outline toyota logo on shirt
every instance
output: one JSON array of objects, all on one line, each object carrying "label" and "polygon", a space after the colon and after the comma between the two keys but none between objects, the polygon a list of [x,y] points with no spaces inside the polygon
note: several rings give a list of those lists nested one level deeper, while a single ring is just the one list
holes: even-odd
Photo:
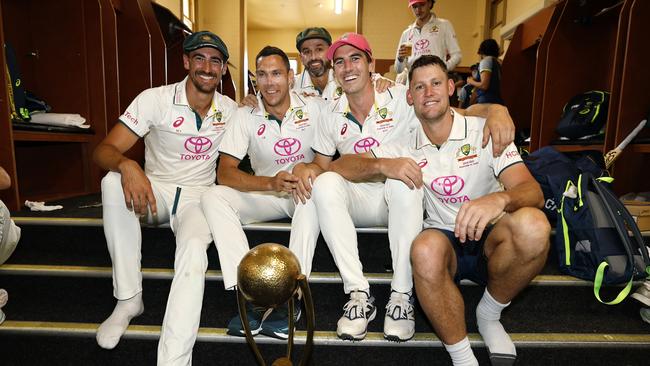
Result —
[{"label": "toyota logo on shirt", "polygon": [[372,137],[368,137],[360,140],[355,143],[354,148],[355,153],[364,153],[369,151],[374,147],[376,147],[380,145],[378,141]]},{"label": "toyota logo on shirt", "polygon": [[285,138],[276,142],[274,146],[274,150],[277,155],[284,156],[290,156],[298,152],[301,148],[301,144],[299,140],[295,138]]},{"label": "toyota logo on shirt", "polygon": [[414,47],[416,50],[420,50],[424,49],[428,47],[430,43],[429,40],[425,39],[420,39],[415,43]]},{"label": "toyota logo on shirt", "polygon": [[452,196],[456,195],[461,192],[464,187],[465,183],[461,177],[453,175],[454,176],[445,176],[436,178],[431,184],[431,189],[436,193],[442,196]]},{"label": "toyota logo on shirt", "polygon": [[201,154],[206,152],[210,150],[212,146],[212,142],[209,138],[200,136],[194,136],[196,137],[191,137],[186,140],[184,146],[187,151],[194,154]]}]

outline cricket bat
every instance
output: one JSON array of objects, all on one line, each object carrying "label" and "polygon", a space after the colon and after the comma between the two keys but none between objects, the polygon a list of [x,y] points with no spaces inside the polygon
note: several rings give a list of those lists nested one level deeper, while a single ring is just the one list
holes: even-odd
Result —
[{"label": "cricket bat", "polygon": [[643,119],[639,124],[616,148],[606,153],[604,157],[606,169],[609,169],[613,163],[618,157],[623,150],[638,134],[644,127],[648,119]]}]

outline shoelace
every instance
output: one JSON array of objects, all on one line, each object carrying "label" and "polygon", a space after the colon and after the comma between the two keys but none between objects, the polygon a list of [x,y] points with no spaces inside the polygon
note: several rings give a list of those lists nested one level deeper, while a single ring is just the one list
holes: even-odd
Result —
[{"label": "shoelace", "polygon": [[414,319],[414,311],[413,306],[409,301],[402,298],[391,298],[386,307],[386,314],[395,320],[399,320],[403,319],[410,320]]},{"label": "shoelace", "polygon": [[371,308],[371,307],[367,300],[357,299],[350,299],[343,307],[344,312],[344,316],[352,320],[360,318],[367,318],[367,313]]}]

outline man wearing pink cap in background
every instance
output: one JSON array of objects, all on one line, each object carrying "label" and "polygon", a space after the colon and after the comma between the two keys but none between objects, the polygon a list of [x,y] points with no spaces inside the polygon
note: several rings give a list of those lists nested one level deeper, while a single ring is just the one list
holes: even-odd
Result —
[{"label": "man wearing pink cap in background", "polygon": [[423,55],[435,55],[446,61],[446,66],[449,71],[453,70],[459,63],[461,59],[461,51],[457,41],[455,32],[453,26],[448,20],[436,17],[431,11],[436,0],[408,0],[408,4],[416,18],[415,22],[407,27],[401,36],[398,45],[395,63],[395,72],[400,73],[406,68],[411,66],[416,59]]},{"label": "man wearing pink cap in background", "polygon": [[[309,275],[318,232],[300,236],[296,232],[306,233],[301,228],[311,225],[316,220],[338,267],[344,284],[344,292],[350,294],[350,299],[344,307],[344,313],[337,324],[337,334],[341,339],[360,340],[366,336],[368,322],[374,319],[377,311],[359,257],[355,227],[371,227],[387,225],[393,266],[392,291],[387,305],[384,326],[384,338],[393,341],[408,341],[415,333],[412,289],[413,285],[409,256],[411,244],[422,227],[422,211],[412,210],[416,206],[422,206],[421,180],[414,178],[409,186],[401,182],[417,175],[412,173],[420,168],[416,165],[400,171],[395,163],[382,167],[382,180],[367,175],[363,166],[343,170],[332,157],[337,153],[344,154],[364,153],[381,144],[407,142],[410,133],[419,123],[412,108],[406,102],[406,86],[396,85],[383,92],[374,91],[371,75],[374,65],[371,48],[364,36],[354,33],[346,33],[328,48],[327,56],[332,62],[335,76],[344,92],[340,99],[330,104],[315,137],[313,148],[316,154],[312,163],[295,165],[293,172],[300,180],[293,194],[303,203],[296,207],[293,221],[290,248],[298,257],[305,275]],[[506,112],[492,118],[490,129],[495,137],[498,152],[511,141],[512,123]],[[498,106],[490,112],[503,113],[506,109]]]}]

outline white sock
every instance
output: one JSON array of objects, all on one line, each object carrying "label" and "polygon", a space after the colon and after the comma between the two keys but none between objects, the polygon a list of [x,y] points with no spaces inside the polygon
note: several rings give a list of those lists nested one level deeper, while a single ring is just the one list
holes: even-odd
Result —
[{"label": "white sock", "polygon": [[144,307],[142,299],[142,294],[141,292],[131,298],[126,300],[118,300],[118,301],[112,314],[102,323],[98,329],[96,337],[99,346],[106,349],[113,349],[118,343],[121,337],[126,330],[131,320],[135,317],[139,316],[144,311]]},{"label": "white sock", "polygon": [[452,345],[443,344],[445,348],[450,355],[454,366],[479,366],[478,362],[471,348],[470,343],[467,336],[457,343]]},{"label": "white sock", "polygon": [[491,296],[486,288],[482,298],[477,306],[476,313],[478,329],[483,339],[491,354],[503,354],[516,355],[516,349],[511,339],[499,321],[502,310],[507,307],[510,303],[504,304],[499,303]]}]

